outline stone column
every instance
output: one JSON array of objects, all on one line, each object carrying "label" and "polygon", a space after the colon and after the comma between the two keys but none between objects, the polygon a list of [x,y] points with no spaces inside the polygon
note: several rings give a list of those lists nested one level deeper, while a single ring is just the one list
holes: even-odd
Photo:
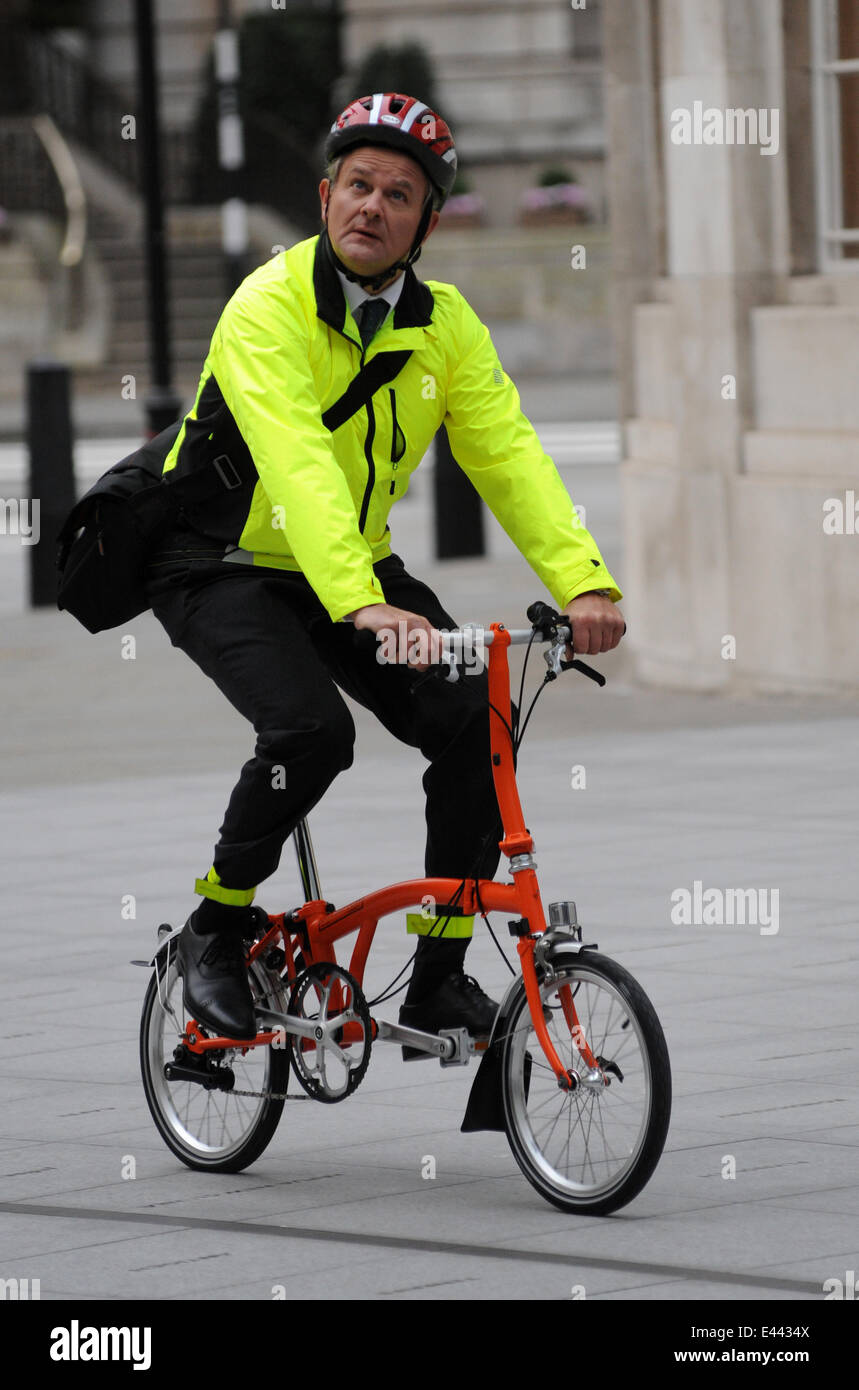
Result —
[{"label": "stone column", "polygon": [[[778,300],[789,267],[784,142],[780,119],[784,104],[780,0],[758,0],[750,7],[732,0],[659,0],[658,108],[666,227],[666,279],[652,288],[659,302],[638,308],[634,320],[636,414],[629,423],[623,476],[630,622],[643,678],[695,688],[720,688],[731,680],[730,644],[735,603],[749,602],[749,595],[732,593],[731,481],[742,469],[744,431],[753,423],[754,401],[749,315],[753,306]],[[756,113],[743,128],[757,143],[715,143],[720,112],[722,139],[727,140],[729,109]],[[678,143],[687,111],[693,137],[709,126],[709,143]],[[646,220],[652,202],[638,202],[638,225]],[[758,122],[759,111],[767,111],[766,125]]]},{"label": "stone column", "polygon": [[605,106],[607,146],[607,189],[611,235],[613,333],[618,376],[620,421],[636,415],[633,323],[634,307],[651,296],[653,282],[664,270],[664,210],[656,76],[654,62],[658,31],[655,21],[659,0],[614,0],[603,11]]}]

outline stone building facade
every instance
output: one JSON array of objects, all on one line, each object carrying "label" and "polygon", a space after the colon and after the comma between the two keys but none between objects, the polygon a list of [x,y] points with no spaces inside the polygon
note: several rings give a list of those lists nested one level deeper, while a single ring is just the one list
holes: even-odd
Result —
[{"label": "stone building facade", "polygon": [[853,689],[859,686],[859,517],[859,42],[859,7],[850,0],[616,0],[606,10],[604,35],[609,195],[615,292],[614,325],[624,431],[625,603],[639,672],[645,680],[701,689]]}]

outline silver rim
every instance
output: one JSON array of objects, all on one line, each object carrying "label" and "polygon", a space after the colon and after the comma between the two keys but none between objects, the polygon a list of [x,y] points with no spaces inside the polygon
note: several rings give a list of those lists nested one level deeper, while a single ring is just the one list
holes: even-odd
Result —
[{"label": "silver rim", "polygon": [[[562,1062],[583,1081],[589,1073],[565,1021],[557,991],[560,985],[571,985],[577,1015],[591,1052],[618,1064],[624,1079],[612,1076],[610,1086],[594,1091],[581,1086],[573,1092],[561,1091],[539,1044],[524,1000],[508,1044],[508,1102],[512,1129],[530,1167],[546,1186],[563,1196],[591,1201],[611,1194],[629,1175],[642,1153],[651,1110],[652,1084],[650,1062],[639,1023],[619,990],[610,980],[583,964],[560,969],[552,982],[541,985],[540,994],[549,1012],[546,1027]],[[530,1085],[526,1102],[524,1080],[527,1053],[531,1059]]]},{"label": "silver rim", "polygon": [[[149,1078],[153,1099],[166,1126],[183,1149],[196,1158],[218,1160],[226,1159],[242,1151],[271,1102],[260,1096],[248,1097],[221,1090],[206,1090],[198,1083],[167,1080],[164,1074],[164,1063],[172,1060],[184,1021],[181,978],[176,971],[174,958],[160,979],[157,993],[151,1004],[148,1023],[146,1050]],[[260,1092],[270,1089],[271,1051],[269,1047],[257,1047],[244,1052],[239,1048],[225,1050],[223,1060],[234,1072],[236,1090]],[[255,966],[251,966],[250,975],[254,997],[261,998],[267,987]]]}]

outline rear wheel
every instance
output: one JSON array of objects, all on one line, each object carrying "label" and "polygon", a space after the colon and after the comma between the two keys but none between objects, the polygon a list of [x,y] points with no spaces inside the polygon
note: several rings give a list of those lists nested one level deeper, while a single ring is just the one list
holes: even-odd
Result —
[{"label": "rear wheel", "polygon": [[[192,1169],[238,1173],[258,1158],[271,1140],[282,1113],[290,1069],[286,1048],[270,1046],[243,1049],[238,1046],[195,1056],[184,1047],[182,1034],[186,1020],[182,1000],[182,981],[175,967],[176,940],[163,949],[145,996],[140,1033],[140,1058],[145,1095],[155,1123],[170,1150]],[[257,961],[248,968],[254,1000],[276,1010],[283,1007],[278,978]],[[197,1069],[203,1080],[169,1079],[164,1071],[172,1066]]]},{"label": "rear wheel", "polygon": [[[650,1001],[633,977],[617,963],[594,952],[558,949],[551,958],[552,973],[539,982],[549,1036],[563,1064],[576,1078],[573,1090],[561,1090],[535,1033],[523,984],[509,1011],[502,1048],[502,1094],[508,1141],[523,1173],[544,1198],[565,1211],[604,1215],[626,1204],[640,1192],[656,1168],[667,1135],[671,1104],[670,1064],[662,1029]],[[575,1020],[598,1065],[594,1072],[588,1067],[577,1045]]]}]

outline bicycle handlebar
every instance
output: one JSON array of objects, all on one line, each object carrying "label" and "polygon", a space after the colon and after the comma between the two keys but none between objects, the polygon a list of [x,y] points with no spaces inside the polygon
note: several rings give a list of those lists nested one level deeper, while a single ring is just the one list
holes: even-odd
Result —
[{"label": "bicycle handlebar", "polygon": [[[575,656],[571,661],[562,660],[561,653],[573,640],[572,625],[545,603],[539,601],[528,607],[527,614],[533,625],[527,629],[506,629],[510,645],[529,645],[535,641],[550,642],[552,646],[545,656],[549,667],[549,680],[567,670],[574,669],[587,676],[601,686],[606,684],[605,677]],[[449,682],[456,682],[460,677],[458,661],[465,659],[465,644],[479,655],[496,640],[496,630],[475,625],[466,626],[441,633],[440,662],[427,674],[440,674],[442,666],[448,668],[442,678]]]},{"label": "bicycle handlebar", "polygon": [[[549,667],[548,679],[554,679],[564,671],[575,669],[602,686],[606,683],[603,676],[578,658],[568,661],[563,659],[564,650],[573,643],[572,624],[542,601],[531,605],[526,612],[533,626],[522,629],[508,629],[499,624],[494,628],[471,624],[445,631],[437,629],[440,640],[438,661],[430,662],[414,688],[433,678],[455,683],[460,679],[460,666],[481,670],[486,664],[486,650],[495,642],[499,627],[503,629],[509,646],[529,645],[536,641],[552,644],[544,656]],[[381,635],[360,629],[356,634],[356,642],[375,647]]]},{"label": "bicycle handlebar", "polygon": [[[449,638],[454,642],[469,638],[487,647],[493,643],[496,633],[491,629],[468,625],[462,628],[441,631],[443,649]],[[534,628],[526,629],[507,629],[510,637],[510,645],[524,645],[532,640],[541,641],[541,634],[534,635]],[[569,624],[563,623],[557,626],[557,638],[568,644],[572,636]],[[542,641],[551,641],[552,637],[542,637]]]}]

